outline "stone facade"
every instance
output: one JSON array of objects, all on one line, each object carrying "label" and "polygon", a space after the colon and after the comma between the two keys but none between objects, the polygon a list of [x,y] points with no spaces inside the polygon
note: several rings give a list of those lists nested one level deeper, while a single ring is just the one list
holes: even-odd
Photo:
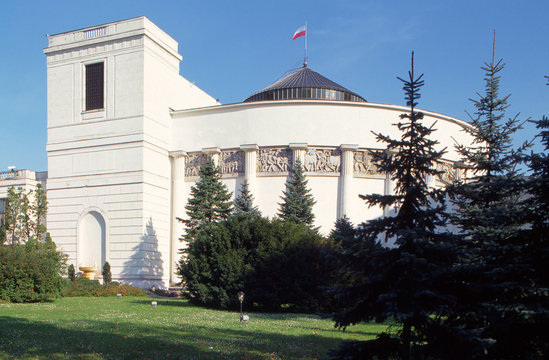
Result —
[{"label": "stone facade", "polygon": [[[356,224],[368,219],[383,215],[383,209],[367,208],[357,195],[371,192],[390,193],[394,185],[386,174],[380,174],[371,161],[370,150],[382,150],[371,131],[398,137],[393,123],[407,108],[393,105],[322,100],[264,101],[223,105],[179,75],[178,43],[146,18],[140,17],[104,25],[49,36],[46,50],[48,114],[48,196],[49,202],[48,227],[52,237],[75,266],[93,266],[99,269],[104,261],[110,261],[113,279],[143,286],[167,286],[178,282],[175,272],[182,245],[178,239],[184,230],[175,217],[185,217],[185,207],[191,188],[198,179],[200,166],[210,155],[223,171],[222,180],[234,194],[246,180],[262,213],[270,218],[276,215],[289,170],[297,159],[302,160],[315,201],[315,225],[327,235],[338,217],[346,215]],[[437,122],[436,136],[442,147],[453,148],[454,141],[465,143],[469,137],[463,130],[467,122],[424,110],[426,124]],[[87,65],[103,63],[103,108],[86,110],[87,91],[86,77]],[[451,149],[445,156],[443,181],[451,178],[452,164],[460,157]]]}]

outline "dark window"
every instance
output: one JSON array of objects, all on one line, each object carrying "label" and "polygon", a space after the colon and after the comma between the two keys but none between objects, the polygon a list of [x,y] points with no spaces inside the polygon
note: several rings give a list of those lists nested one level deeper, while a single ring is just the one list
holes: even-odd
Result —
[{"label": "dark window", "polygon": [[87,110],[104,109],[104,62],[99,63],[90,64],[85,66],[86,78],[85,100],[86,104],[85,109]]}]

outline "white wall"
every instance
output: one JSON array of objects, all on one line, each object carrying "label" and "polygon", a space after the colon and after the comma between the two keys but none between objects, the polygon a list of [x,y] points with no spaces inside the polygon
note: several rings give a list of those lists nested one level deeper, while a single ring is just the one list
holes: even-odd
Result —
[{"label": "white wall", "polygon": [[[292,143],[306,143],[309,147],[324,146],[337,148],[343,144],[354,144],[363,149],[379,149],[386,145],[377,143],[374,132],[397,138],[401,136],[394,123],[398,122],[400,114],[409,110],[404,107],[391,105],[329,101],[270,101],[255,103],[247,103],[172,112],[172,151],[194,152],[213,147],[224,149],[236,148],[245,144],[256,144],[260,147],[287,146]],[[319,226],[322,233],[329,234],[338,216],[338,200],[340,196],[340,174],[307,174],[311,191],[317,203],[313,209],[315,216],[315,226]],[[384,193],[385,176],[365,176],[354,174],[349,184],[351,196],[346,208],[350,211],[348,215],[354,224],[359,224],[366,220],[380,216],[384,212],[379,208],[368,208],[363,200],[359,198],[359,194]],[[425,111],[425,125],[436,123],[433,138],[440,140],[439,149],[446,147],[447,151],[443,158],[449,161],[458,161],[459,157],[454,148],[455,140],[465,143],[470,140],[464,129],[466,122],[439,114]],[[288,174],[261,173],[256,177],[254,198],[264,216],[276,217]],[[196,181],[192,178],[185,181]]]},{"label": "white wall", "polygon": [[[96,27],[49,36],[49,47],[44,50],[47,56],[48,102],[48,167],[51,171],[48,183],[48,195],[50,203],[49,227],[52,237],[69,256],[69,261],[75,264],[86,257],[87,247],[79,245],[79,238],[86,238],[86,231],[78,232],[78,223],[90,218],[90,213],[99,213],[105,218],[105,260],[110,262],[114,280],[118,279],[144,286],[167,286],[170,278],[170,167],[169,156],[171,120],[168,109],[174,106],[181,107],[215,105],[215,100],[179,76],[179,64],[181,57],[177,51],[178,43],[143,16]],[[105,62],[105,109],[84,112],[84,89],[85,65],[99,61]]]}]

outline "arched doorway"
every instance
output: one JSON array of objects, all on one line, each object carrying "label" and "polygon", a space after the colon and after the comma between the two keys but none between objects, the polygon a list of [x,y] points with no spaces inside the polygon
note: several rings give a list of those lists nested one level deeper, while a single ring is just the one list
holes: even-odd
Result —
[{"label": "arched doorway", "polygon": [[78,230],[78,252],[77,257],[79,266],[94,267],[99,273],[106,259],[105,253],[106,245],[106,230],[105,221],[102,215],[95,211],[90,211],[81,217]]}]

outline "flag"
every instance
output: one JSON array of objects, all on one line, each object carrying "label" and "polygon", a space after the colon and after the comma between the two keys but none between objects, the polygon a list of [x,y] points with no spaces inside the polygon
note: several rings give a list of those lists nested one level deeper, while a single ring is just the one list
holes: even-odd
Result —
[{"label": "flag", "polygon": [[299,37],[304,36],[305,36],[306,32],[306,25],[305,25],[296,30],[296,31],[293,36],[293,39],[291,40],[294,40]]}]

